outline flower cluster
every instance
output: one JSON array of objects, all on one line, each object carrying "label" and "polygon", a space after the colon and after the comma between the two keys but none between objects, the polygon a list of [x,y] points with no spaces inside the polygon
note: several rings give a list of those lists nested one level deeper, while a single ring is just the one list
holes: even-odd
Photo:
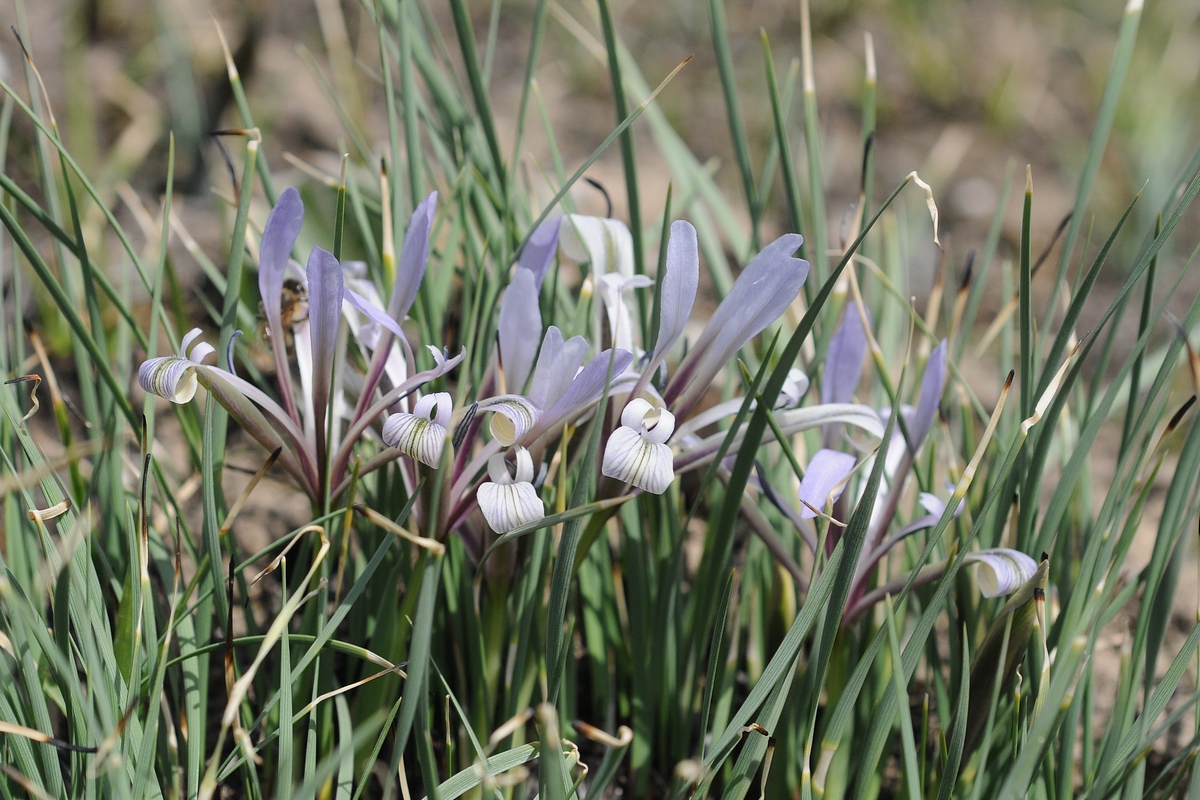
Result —
[{"label": "flower cluster", "polygon": [[[530,234],[500,303],[492,368],[478,396],[457,408],[451,393],[429,387],[448,378],[463,358],[426,343],[434,366],[422,371],[403,325],[425,275],[437,203],[436,192],[419,204],[410,221],[398,261],[388,236],[384,243],[385,266],[395,265],[395,280],[386,306],[362,267],[314,246],[304,269],[290,258],[302,226],[304,210],[297,191],[287,189],[267,218],[260,249],[259,285],[275,369],[278,401],[233,372],[203,363],[214,349],[189,331],[178,354],[146,360],[138,374],[143,389],[177,403],[189,403],[202,385],[266,448],[281,450],[281,463],[316,501],[345,492],[353,466],[360,477],[400,458],[405,481],[414,486],[420,469],[449,470],[449,510],[437,535],[479,527],[480,519],[499,534],[542,520],[541,486],[563,432],[593,417],[604,396],[613,406],[600,466],[603,475],[626,487],[611,491],[665,493],[680,473],[712,463],[727,436],[719,427],[744,404],[740,397],[702,409],[702,400],[740,349],[783,314],[803,287],[810,265],[793,255],[803,242],[799,234],[782,235],[753,258],[672,371],[666,363],[688,324],[700,281],[697,231],[684,220],[671,225],[664,270],[657,285],[659,318],[655,341],[641,343],[634,320],[634,294],[656,284],[633,270],[631,232],[620,221],[575,215],[549,219]],[[792,369],[773,413],[777,430],[787,436],[812,428],[824,429],[825,448],[813,454],[798,493],[799,509],[780,503],[815,550],[811,521],[839,497],[858,461],[838,448],[839,432],[849,425],[878,440],[884,433],[886,415],[853,401],[866,348],[866,317],[848,313],[832,340],[819,404],[801,407],[810,382],[799,369]],[[570,336],[554,325],[544,327],[539,304],[544,278],[558,256],[587,266],[585,288],[596,299],[586,332]],[[930,356],[917,408],[903,408],[903,438],[891,444],[886,472],[889,482],[900,476],[932,427],[945,378],[945,343]],[[917,520],[886,538],[880,528],[859,560],[864,576],[895,541],[937,521],[932,497],[926,501],[933,522]],[[307,295],[308,315],[283,315],[281,297],[287,280],[296,281]],[[1006,573],[997,561],[989,586],[1002,587]],[[343,374],[356,362],[367,366],[351,381]],[[364,454],[357,449],[365,439],[378,442]],[[346,358],[352,342],[362,358]],[[741,433],[733,436],[733,452],[741,445]]]}]

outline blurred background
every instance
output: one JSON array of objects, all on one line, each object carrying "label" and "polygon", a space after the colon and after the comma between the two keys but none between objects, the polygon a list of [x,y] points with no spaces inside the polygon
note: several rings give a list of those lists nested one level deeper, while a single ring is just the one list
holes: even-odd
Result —
[{"label": "blurred background", "polygon": [[[299,179],[295,159],[334,175],[341,151],[360,161],[328,96],[333,92],[369,147],[384,153],[387,137],[377,38],[362,0],[0,0],[0,18],[24,32],[68,146],[102,188],[115,192],[125,182],[142,195],[155,198],[163,189],[167,131],[177,135],[180,209],[203,248],[220,253],[219,205],[210,190],[229,191],[230,177],[210,132],[238,125],[214,20],[228,39],[265,141],[266,160],[285,184]],[[835,243],[843,211],[857,196],[862,157],[861,120],[866,36],[872,38],[878,65],[877,200],[914,168],[935,188],[952,265],[980,246],[998,201],[1006,168],[1018,167],[1000,251],[1018,241],[1022,167],[1032,164],[1035,189],[1035,251],[1045,245],[1071,206],[1124,7],[1120,0],[974,2],[911,0],[900,2],[814,2],[814,59],[830,237]],[[1135,216],[1151,221],[1197,140],[1200,66],[1200,4],[1187,0],[1149,2],[1092,205],[1101,228],[1113,221],[1136,191],[1146,188]],[[706,2],[614,0],[615,27],[651,87],[689,56],[691,60],[657,100],[667,119],[730,199],[740,199],[741,188],[719,83]],[[535,77],[568,174],[616,125],[594,3],[552,2]],[[726,16],[752,162],[758,170],[773,134],[760,31],[768,34],[781,85],[800,52],[799,0],[726,3]],[[511,145],[536,4],[530,0],[472,2],[472,20],[503,143]],[[645,207],[658,209],[672,175],[645,117],[634,125]],[[462,77],[461,60],[446,4],[419,4],[447,69]],[[533,103],[527,117],[523,170],[552,173],[550,149]],[[7,170],[24,185],[37,185],[20,148],[29,146],[31,125],[17,113]],[[621,216],[623,193],[620,154],[614,145],[589,173],[607,188]],[[11,85],[29,96],[16,37],[6,30],[0,41]],[[794,159],[803,173],[804,147],[799,90],[787,117]],[[768,234],[785,227],[784,204],[778,201],[763,219]],[[604,204],[581,189],[576,200],[601,212]]]}]

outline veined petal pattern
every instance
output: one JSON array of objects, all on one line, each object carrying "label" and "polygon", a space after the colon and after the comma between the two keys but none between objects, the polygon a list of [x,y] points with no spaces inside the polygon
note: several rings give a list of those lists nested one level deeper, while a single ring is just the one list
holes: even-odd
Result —
[{"label": "veined petal pattern", "polygon": [[399,413],[391,415],[384,424],[382,434],[385,443],[422,463],[435,468],[440,465],[441,454],[448,431],[452,409],[452,399],[449,393],[442,392],[426,395],[418,400],[412,413]]},{"label": "veined petal pattern", "polygon": [[532,482],[534,472],[532,460],[528,450],[522,447],[517,447],[512,451],[515,458],[515,473],[510,473],[504,454],[496,453],[488,459],[488,469],[491,480],[480,485],[478,492],[479,507],[490,527],[498,533],[503,534],[523,525],[542,519],[545,515],[544,506]]},{"label": "veined petal pattern", "polygon": [[655,407],[642,398],[636,398],[628,403],[622,414],[622,425],[609,436],[602,463],[602,473],[652,493],[661,494],[666,491],[674,477],[672,452],[666,442],[674,431],[675,417],[664,408]]}]

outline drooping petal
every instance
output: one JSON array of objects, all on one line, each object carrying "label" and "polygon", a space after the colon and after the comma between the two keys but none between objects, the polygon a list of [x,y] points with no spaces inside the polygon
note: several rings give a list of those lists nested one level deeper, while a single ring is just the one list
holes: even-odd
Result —
[{"label": "drooping petal", "polygon": [[612,272],[628,277],[633,275],[633,254],[631,233],[625,223],[618,220],[573,214],[566,217],[559,229],[559,245],[563,253],[576,262],[589,262],[594,279]]},{"label": "drooping petal", "polygon": [[489,429],[493,437],[506,447],[511,446],[520,439],[534,426],[540,414],[539,409],[526,398],[516,395],[502,395],[482,401],[478,404],[478,412],[494,412],[489,422]]},{"label": "drooping petal", "polygon": [[531,381],[528,395],[531,401],[540,408],[546,408],[560,397],[574,378],[583,364],[588,350],[587,340],[580,336],[575,336],[564,342],[561,331],[555,326],[550,326],[545,335]]},{"label": "drooping petal", "polygon": [[139,368],[138,381],[143,390],[178,404],[185,404],[193,398],[198,388],[198,383],[194,368],[216,350],[210,343],[202,342],[192,345],[202,334],[201,328],[193,328],[182,338],[178,354],[147,359]]},{"label": "drooping petal", "polygon": [[423,396],[416,404],[412,413],[399,413],[391,415],[384,424],[382,434],[385,443],[422,463],[435,468],[440,465],[442,451],[447,434],[452,410],[452,397],[447,393],[442,392]]},{"label": "drooping petal", "polygon": [[396,322],[402,322],[414,302],[426,269],[429,252],[429,241],[438,195],[435,190],[418,205],[411,218],[401,251],[394,284],[387,311]]},{"label": "drooping petal", "polygon": [[[428,346],[434,357],[435,367],[415,374],[393,388],[376,401],[353,421],[346,432],[334,461],[332,476],[335,483],[344,478],[356,442],[368,427],[383,413],[401,398],[405,397],[419,387],[444,375],[459,365],[466,356],[465,347],[458,355],[447,358],[436,348]],[[445,425],[448,426],[452,404],[448,394],[445,395],[447,408]]]},{"label": "drooping petal", "polygon": [[281,302],[283,285],[289,258],[301,230],[304,214],[304,208],[298,192],[294,187],[288,187],[280,195],[266,222],[260,247],[260,260],[258,278],[261,297],[272,341],[282,343],[284,334],[281,318]]},{"label": "drooping petal", "polygon": [[534,427],[523,439],[532,440],[580,414],[601,396],[611,369],[611,375],[614,380],[628,369],[633,361],[633,354],[626,350],[604,350],[591,360],[571,381],[559,398],[543,413]]},{"label": "drooping petal", "polygon": [[514,392],[522,391],[533,366],[542,332],[542,323],[534,274],[528,269],[518,268],[504,295],[499,315],[498,330],[500,357],[503,368],[506,388]]},{"label": "drooping petal", "polygon": [[764,248],[739,276],[728,294],[714,313],[704,331],[679,367],[664,394],[665,399],[677,412],[690,410],[708,388],[714,377],[750,339],[757,335],[782,314],[798,294],[809,272],[809,262],[792,256],[804,240],[799,234],[786,234]]},{"label": "drooping petal", "polygon": [[945,381],[947,366],[947,342],[944,338],[930,354],[922,380],[920,395],[917,407],[911,418],[909,432],[914,450],[919,449],[931,428],[936,417]]},{"label": "drooping petal", "polygon": [[175,355],[170,355],[149,359],[140,366],[137,380],[144,391],[164,398],[176,404],[186,404],[195,396],[198,386],[195,370],[196,364],[188,359]]},{"label": "drooping petal", "polygon": [[545,517],[544,505],[531,482],[504,484],[485,482],[479,486],[477,497],[479,507],[490,527],[497,533],[504,534],[521,526],[541,519]]},{"label": "drooping petal", "polygon": [[477,496],[480,508],[489,525],[498,533],[504,533],[544,517],[544,506],[532,484],[534,472],[532,459],[528,450],[518,446],[512,452],[515,462],[515,472],[510,472],[503,453],[496,453],[488,458],[488,472],[491,480],[480,485]]},{"label": "drooping petal", "polygon": [[996,548],[975,553],[969,553],[964,556],[964,562],[978,563],[977,580],[982,594],[989,599],[1009,594],[1017,590],[1036,574],[1038,566],[1033,558],[1022,552],[1007,548]]},{"label": "drooping petal", "polygon": [[854,468],[856,461],[852,455],[822,448],[812,457],[800,485],[798,494],[803,506],[800,512],[801,518],[809,519],[817,516],[813,508],[824,509],[829,501],[836,500],[841,494],[845,480]]},{"label": "drooping petal", "polygon": [[[387,313],[373,304],[370,300],[357,292],[347,288],[344,297],[346,302],[373,322],[387,329],[397,336],[403,337],[403,331],[399,324]],[[368,346],[376,346],[372,344]]]},{"label": "drooping petal", "polygon": [[563,217],[555,217],[543,221],[530,236],[519,258],[519,266],[532,272],[535,280],[535,288],[539,290],[550,265],[553,261],[558,246],[559,232]]},{"label": "drooping petal", "polygon": [[602,464],[602,474],[619,480],[655,494],[661,494],[666,491],[674,477],[671,449],[665,444],[649,441],[638,431],[623,425],[610,435],[605,451]]},{"label": "drooping petal", "polygon": [[847,305],[843,318],[829,343],[821,394],[822,403],[843,403],[851,401],[862,374],[862,364],[868,350],[868,338],[860,315],[854,305]]},{"label": "drooping petal", "polygon": [[391,416],[384,424],[383,433],[384,442],[420,462],[433,467],[438,466],[446,434],[446,429],[427,419],[408,413],[399,413]]},{"label": "drooping petal", "polygon": [[670,438],[675,426],[675,417],[664,408],[654,406],[642,398],[635,398],[628,403],[622,413],[622,425],[612,433],[606,446],[602,464],[602,473],[656,494],[662,494],[674,479],[673,460],[670,448],[664,443]]},{"label": "drooping petal", "polygon": [[658,358],[665,354],[682,333],[692,310],[699,281],[699,256],[696,230],[691,224],[683,220],[676,220],[671,226],[666,256],[666,272],[661,282],[660,295],[660,323],[653,357]]}]

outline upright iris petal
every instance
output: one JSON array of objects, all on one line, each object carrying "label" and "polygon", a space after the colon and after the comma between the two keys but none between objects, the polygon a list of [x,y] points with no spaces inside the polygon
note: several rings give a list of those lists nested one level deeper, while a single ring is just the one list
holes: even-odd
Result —
[{"label": "upright iris petal", "polygon": [[524,268],[518,268],[513,280],[506,290],[499,313],[498,328],[498,340],[501,363],[503,367],[506,387],[509,391],[518,392],[522,391],[533,367],[542,333],[542,321],[538,303],[538,292],[534,272]]},{"label": "upright iris petal", "polygon": [[[619,349],[631,349],[633,327],[631,310],[622,296],[625,290],[639,284],[625,284],[629,280],[639,280],[645,276],[635,276],[631,232],[624,222],[614,219],[577,215],[568,215],[559,228],[559,247],[568,258],[580,263],[587,262],[590,266],[589,280],[601,300],[593,305],[593,335],[596,342],[606,342]],[[608,316],[607,324],[612,338],[605,340],[602,336],[603,317]]]},{"label": "upright iris petal", "polygon": [[818,516],[813,509],[824,509],[827,503],[838,498],[844,489],[845,481],[855,466],[855,458],[851,455],[828,449],[820,449],[811,459],[798,491],[799,499],[804,503],[800,513],[801,518],[810,519]]},{"label": "upright iris petal", "polygon": [[399,413],[389,416],[384,425],[382,433],[384,441],[388,446],[396,448],[405,454],[431,467],[439,467],[443,447],[450,423],[452,411],[452,399],[450,393],[440,392],[423,396],[415,405],[412,413]]},{"label": "upright iris petal", "polygon": [[606,446],[602,464],[602,473],[655,494],[663,494],[674,478],[673,461],[670,447],[665,444],[675,429],[675,416],[662,407],[655,407],[642,398],[636,398],[627,404],[622,414],[622,426],[612,433]]},{"label": "upright iris petal", "polygon": [[[541,414],[533,428],[523,437],[527,442],[556,429],[566,422],[572,421],[600,398],[610,377],[614,380],[627,370],[633,361],[632,353],[620,349],[602,351],[572,377],[556,400]],[[564,352],[574,337],[564,345]]]},{"label": "upright iris petal", "polygon": [[540,290],[544,278],[553,260],[558,247],[559,232],[563,217],[555,217],[542,222],[529,237],[519,259],[519,266],[530,271],[535,279],[535,287]]},{"label": "upright iris petal", "polygon": [[947,368],[947,342],[944,338],[930,355],[923,376],[917,408],[913,414],[909,428],[913,448],[918,449],[926,437],[934,422],[944,387]]},{"label": "upright iris petal", "polygon": [[665,401],[678,413],[686,415],[708,389],[714,377],[729,363],[740,348],[761,332],[784,312],[800,291],[809,271],[809,262],[792,256],[804,240],[799,234],[786,234],[765,247],[742,272],[677,370],[664,393]]},{"label": "upright iris petal", "polygon": [[677,220],[671,226],[666,257],[666,272],[661,281],[660,296],[660,316],[659,329],[654,351],[654,359],[662,358],[682,333],[692,310],[699,282],[699,260],[697,234],[695,228],[687,221]]},{"label": "upright iris petal", "polygon": [[597,291],[607,312],[608,328],[612,343],[615,347],[631,350],[635,347],[633,319],[625,296],[634,289],[645,288],[653,285],[653,280],[644,275],[636,275],[628,277],[613,273],[609,273],[599,277],[597,281]]},{"label": "upright iris petal", "polygon": [[332,254],[318,247],[313,247],[307,266],[307,275],[309,291],[309,313],[313,391],[312,403],[319,461],[323,462],[325,449],[325,423],[332,386],[333,372],[344,294],[344,285],[341,265]]},{"label": "upright iris petal", "polygon": [[426,269],[429,252],[429,242],[438,196],[436,191],[425,198],[414,211],[402,247],[395,279],[387,310],[396,323],[402,322],[415,300]]},{"label": "upright iris petal", "polygon": [[531,401],[540,408],[547,408],[561,397],[583,365],[588,349],[588,342],[581,336],[574,336],[564,342],[561,331],[553,324],[546,331],[530,384],[528,396]]},{"label": "upright iris petal", "polygon": [[261,242],[258,278],[261,298],[269,332],[280,396],[285,410],[291,419],[300,421],[300,413],[296,406],[288,362],[283,315],[283,290],[290,255],[301,230],[304,214],[304,207],[296,188],[288,187],[280,195],[266,222]]},{"label": "upright iris petal", "polygon": [[627,225],[618,220],[573,214],[568,216],[560,226],[558,242],[561,249],[571,260],[578,262],[590,262],[593,278],[610,273],[618,273],[629,278],[633,273],[633,257],[632,236]]},{"label": "upright iris petal", "polygon": [[296,188],[288,187],[280,195],[266,222],[261,242],[258,278],[263,307],[274,347],[282,352],[284,334],[281,313],[281,297],[289,258],[302,226],[305,209]]},{"label": "upright iris petal", "polygon": [[862,365],[868,349],[868,338],[860,315],[854,305],[849,304],[842,320],[829,343],[821,394],[821,403],[842,403],[851,401],[862,374]]},{"label": "upright iris petal", "polygon": [[139,369],[138,378],[140,385],[144,391],[167,399],[176,404],[185,404],[193,398],[197,390],[198,382],[194,368],[215,351],[213,346],[204,342],[198,343],[188,354],[188,348],[202,334],[201,329],[195,328],[184,336],[178,354],[149,359],[143,363]]},{"label": "upright iris petal", "polygon": [[544,507],[533,484],[534,470],[532,459],[527,449],[519,446],[512,450],[515,457],[515,472],[510,472],[503,453],[496,453],[488,459],[489,482],[482,483],[478,490],[479,507],[488,523],[496,532],[502,534],[544,517]]}]

